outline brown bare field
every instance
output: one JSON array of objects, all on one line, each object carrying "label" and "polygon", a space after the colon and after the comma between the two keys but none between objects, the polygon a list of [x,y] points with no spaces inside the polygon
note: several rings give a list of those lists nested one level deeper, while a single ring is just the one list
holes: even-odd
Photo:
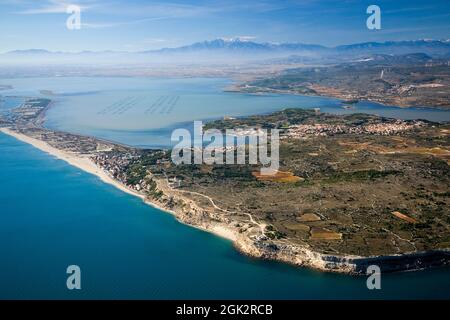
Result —
[{"label": "brown bare field", "polygon": [[290,230],[297,231],[301,231],[308,232],[310,231],[310,227],[304,224],[298,223],[291,223],[289,224],[285,224],[285,227]]},{"label": "brown bare field", "polygon": [[342,238],[342,234],[340,233],[334,232],[324,228],[314,227],[312,227],[310,232],[311,236],[310,239],[315,240],[341,240]]},{"label": "brown bare field", "polygon": [[320,221],[321,219],[320,217],[315,214],[311,213],[307,213],[297,218],[298,221],[303,222],[309,222]]},{"label": "brown bare field", "polygon": [[271,175],[263,175],[259,172],[252,172],[252,175],[260,181],[267,181],[278,182],[293,183],[304,180],[303,178],[296,176],[291,172],[277,171],[277,172]]},{"label": "brown bare field", "polygon": [[339,89],[326,86],[316,85],[318,84],[314,84],[307,87],[313,90],[322,95],[330,96],[341,97],[343,93],[342,90]]},{"label": "brown bare field", "polygon": [[361,150],[369,150],[381,154],[389,154],[404,153],[415,154],[430,155],[446,160],[448,163],[450,156],[450,151],[444,147],[434,147],[430,148],[424,147],[418,147],[414,145],[414,141],[409,140],[409,141],[404,138],[400,137],[391,137],[391,139],[397,142],[397,146],[395,148],[376,145],[369,143],[342,142],[338,142],[340,146],[350,147],[350,150],[344,151],[345,154],[353,154]]}]

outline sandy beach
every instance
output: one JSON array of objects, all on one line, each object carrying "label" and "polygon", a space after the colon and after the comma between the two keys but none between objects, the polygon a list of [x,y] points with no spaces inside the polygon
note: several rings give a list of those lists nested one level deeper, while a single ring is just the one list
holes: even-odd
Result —
[{"label": "sandy beach", "polygon": [[[142,194],[132,190],[111,177],[94,163],[91,159],[76,154],[63,151],[53,147],[44,141],[30,137],[7,128],[0,128],[0,132],[4,133],[30,145],[59,159],[86,172],[94,175],[100,178],[102,181],[111,185],[122,191],[139,198],[146,204],[163,211],[171,214],[177,217],[177,213],[162,207],[150,201]],[[233,241],[237,241],[237,234],[232,230],[220,225],[214,225],[210,228],[206,228],[189,224],[189,226],[198,228],[204,231],[210,232],[216,235]]]},{"label": "sandy beach", "polygon": [[138,193],[131,190],[118,182],[109,176],[102,170],[96,166],[94,162],[88,158],[62,151],[51,146],[47,143],[43,141],[36,139],[30,137],[14,131],[7,128],[0,128],[0,131],[5,134],[9,135],[21,141],[29,144],[40,150],[52,155],[84,171],[97,176],[104,182],[110,184],[123,191],[145,200],[144,195]]}]

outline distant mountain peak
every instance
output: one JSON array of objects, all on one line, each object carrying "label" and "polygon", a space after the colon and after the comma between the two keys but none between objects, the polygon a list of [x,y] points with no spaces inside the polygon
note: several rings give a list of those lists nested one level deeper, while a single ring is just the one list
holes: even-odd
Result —
[{"label": "distant mountain peak", "polygon": [[166,48],[158,50],[144,51],[147,52],[181,52],[204,51],[216,50],[238,52],[240,51],[245,52],[252,52],[256,53],[259,52],[263,53],[276,52],[276,51],[280,52],[284,51],[289,52],[293,52],[311,50],[315,50],[328,49],[325,47],[320,45],[297,43],[280,43],[258,42],[252,41],[252,37],[235,37],[233,38],[220,38],[193,43],[193,44],[175,48]]},{"label": "distant mountain peak", "polygon": [[7,52],[7,54],[46,54],[51,53],[50,51],[43,49],[26,49],[22,50],[15,50]]},{"label": "distant mountain peak", "polygon": [[43,49],[34,49],[10,51],[5,55],[11,57],[15,56],[19,58],[26,55],[45,56],[50,55],[75,58],[82,55],[89,56],[108,56],[112,58],[119,54],[123,57],[129,55],[159,55],[174,54],[180,57],[185,53],[187,58],[190,54],[206,54],[208,58],[212,53],[216,54],[215,58],[219,61],[227,56],[234,59],[244,58],[248,59],[275,58],[285,58],[296,55],[296,61],[302,57],[319,59],[321,57],[329,57],[340,60],[345,59],[357,59],[372,54],[378,54],[399,55],[417,53],[423,53],[432,57],[445,58],[450,56],[450,39],[444,40],[425,39],[413,40],[358,43],[333,47],[327,47],[315,44],[295,43],[281,43],[259,42],[253,41],[253,37],[243,36],[242,37],[220,38],[198,42],[188,45],[172,48],[167,48],[135,52],[105,51],[54,52]]}]

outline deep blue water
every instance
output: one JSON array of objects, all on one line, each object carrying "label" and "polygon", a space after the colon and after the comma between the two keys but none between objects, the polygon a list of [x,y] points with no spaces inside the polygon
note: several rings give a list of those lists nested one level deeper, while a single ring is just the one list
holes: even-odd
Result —
[{"label": "deep blue water", "polygon": [[[420,272],[382,275],[382,290],[372,292],[366,288],[366,278],[316,272],[279,263],[256,260],[240,255],[228,241],[177,222],[172,216],[144,204],[140,200],[122,192],[92,176],[32,147],[0,133],[0,298],[58,298],[65,299],[88,298],[146,298],[150,299],[197,298],[211,299],[216,298],[308,299],[395,298],[450,298],[450,269],[437,269]],[[80,265],[82,274],[82,291],[70,291],[66,289],[66,267],[73,264]]]}]

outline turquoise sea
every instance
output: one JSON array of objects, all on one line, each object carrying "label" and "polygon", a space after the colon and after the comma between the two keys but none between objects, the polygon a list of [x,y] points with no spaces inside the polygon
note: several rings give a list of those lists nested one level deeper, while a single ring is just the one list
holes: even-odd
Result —
[{"label": "turquoise sea", "polygon": [[[143,204],[141,200],[122,192],[92,176],[30,146],[0,133],[0,299],[42,299],[47,298],[70,299],[86,298],[163,299],[215,299],[365,299],[450,298],[450,269],[443,268],[424,271],[382,275],[382,289],[377,291],[367,290],[366,278],[318,272],[274,262],[252,259],[238,253],[229,241],[177,222],[171,215]],[[65,78],[61,79],[1,79],[0,84],[13,84],[14,90],[1,92],[5,96],[35,96],[41,90],[53,90],[57,101],[48,116],[48,126],[107,138],[136,145],[165,145],[167,128],[190,121],[224,116],[267,112],[289,106],[319,106],[326,110],[344,112],[337,100],[321,98],[282,96],[254,96],[220,92],[227,80],[213,79],[175,79],[163,81],[140,79]],[[357,106],[358,110],[397,114],[405,118],[440,118],[435,120],[448,120],[448,112],[423,109],[402,110],[362,103]],[[69,291],[66,287],[66,267],[73,264],[81,266],[81,291]],[[151,104],[142,104],[140,113],[138,100],[127,96],[148,95]],[[154,100],[167,95],[181,96],[178,100],[160,101],[153,106]],[[10,108],[21,102],[10,100],[5,108]],[[138,92],[132,93],[124,87],[125,83]],[[110,95],[115,92],[117,96],[106,101]],[[161,107],[168,113],[160,115]],[[167,112],[175,101],[171,114]],[[180,90],[176,95],[169,89]],[[154,113],[145,112],[149,108]]]}]

